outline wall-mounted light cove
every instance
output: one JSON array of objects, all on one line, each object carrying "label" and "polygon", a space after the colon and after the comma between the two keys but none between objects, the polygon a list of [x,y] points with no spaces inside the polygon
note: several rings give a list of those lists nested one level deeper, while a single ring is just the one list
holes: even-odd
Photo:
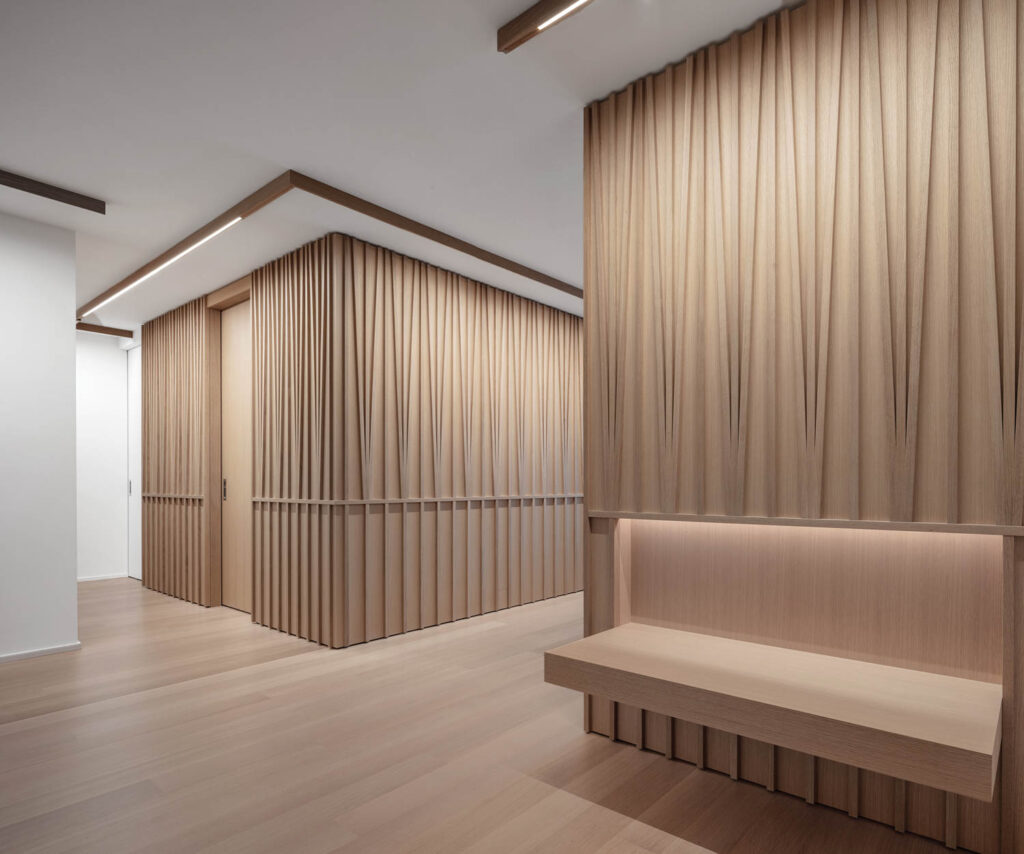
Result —
[{"label": "wall-mounted light cove", "polygon": [[552,25],[582,6],[591,1],[589,0],[577,0],[568,6],[542,23],[538,25],[537,30],[541,31]]},{"label": "wall-mounted light cove", "polygon": [[91,308],[85,315],[93,314],[111,302],[160,272],[175,262],[223,232],[241,220],[242,216],[238,216],[186,248],[161,264],[97,305]]}]

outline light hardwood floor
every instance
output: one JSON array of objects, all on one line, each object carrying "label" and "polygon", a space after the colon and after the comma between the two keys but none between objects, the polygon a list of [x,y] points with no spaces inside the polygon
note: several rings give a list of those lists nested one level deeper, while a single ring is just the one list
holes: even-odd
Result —
[{"label": "light hardwood floor", "polygon": [[0,665],[0,852],[438,852],[712,852],[733,854],[817,852],[941,852],[942,846],[717,775],[581,731],[580,695],[542,682],[542,652],[580,636],[583,597],[576,594],[335,652],[250,624],[246,615],[223,608],[208,610],[157,594],[128,579],[81,584],[81,651]]}]

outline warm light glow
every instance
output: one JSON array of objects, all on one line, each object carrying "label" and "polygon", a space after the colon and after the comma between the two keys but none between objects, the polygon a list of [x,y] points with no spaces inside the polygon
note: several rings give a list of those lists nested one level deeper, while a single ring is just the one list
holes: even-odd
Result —
[{"label": "warm light glow", "polygon": [[538,26],[536,30],[541,31],[560,20],[575,10],[591,1],[589,0],[577,0]]},{"label": "warm light glow", "polygon": [[223,232],[227,229],[240,221],[242,217],[238,216],[205,237],[183,250],[154,269],[150,271],[88,311],[83,316],[93,314],[103,307],[163,270],[175,262]]}]

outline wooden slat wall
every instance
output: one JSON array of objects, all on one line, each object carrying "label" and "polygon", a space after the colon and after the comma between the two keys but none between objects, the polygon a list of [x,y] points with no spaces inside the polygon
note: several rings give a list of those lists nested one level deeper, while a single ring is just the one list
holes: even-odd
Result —
[{"label": "wooden slat wall", "polygon": [[328,504],[341,477],[341,403],[335,381],[340,375],[339,304],[331,284],[333,264],[328,240],[312,243],[254,272],[251,296],[253,331],[253,495],[262,499],[254,503],[253,621],[335,647],[340,645],[344,587],[339,536],[341,509]]},{"label": "wooden slat wall", "polygon": [[220,339],[208,320],[205,298],[200,298],[143,325],[142,335],[143,568],[143,585],[197,604],[218,604],[219,586],[212,577],[211,554],[219,551],[219,495],[209,493],[211,465],[217,465],[214,444],[219,448],[219,431],[214,424],[210,396],[218,390],[210,385],[209,363]]},{"label": "wooden slat wall", "polygon": [[[1016,0],[808,0],[592,104],[585,112],[585,494],[590,511],[688,516],[781,517],[1018,525],[1024,522],[1024,324],[1024,27],[1024,7]],[[942,534],[824,532],[591,518],[587,540],[587,633],[632,618],[813,648],[1004,682],[1003,793],[986,805],[588,697],[587,728],[814,801],[977,851],[1020,851],[1016,679],[1012,556],[1001,571],[993,560],[995,537],[952,541]]]},{"label": "wooden slat wall", "polygon": [[576,318],[343,235],[329,235],[253,273],[252,293],[254,333],[254,437],[255,621],[332,646],[343,646],[577,590],[582,588],[581,409],[581,321]]},{"label": "wooden slat wall", "polygon": [[1018,524],[1024,522],[1024,370],[1024,243],[1017,235],[1024,223],[1024,61],[1024,14],[1016,0],[809,0],[589,106],[585,114],[586,478],[587,506],[593,510]]}]

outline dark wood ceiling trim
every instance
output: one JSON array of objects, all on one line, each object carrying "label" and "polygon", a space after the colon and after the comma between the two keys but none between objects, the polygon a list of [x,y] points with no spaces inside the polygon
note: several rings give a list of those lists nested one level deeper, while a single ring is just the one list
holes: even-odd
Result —
[{"label": "dark wood ceiling trim", "polygon": [[292,180],[296,188],[437,243],[575,297],[582,298],[583,292],[581,288],[482,248],[442,231],[297,172],[292,172]]},{"label": "dark wood ceiling trim", "polygon": [[80,208],[103,215],[106,213],[106,202],[92,197],[5,170],[0,170],[0,185],[5,186]]},{"label": "dark wood ceiling trim", "polygon": [[76,316],[79,320],[116,295],[124,291],[186,249],[210,236],[237,218],[244,218],[266,206],[292,189],[298,189],[437,243],[574,297],[582,299],[583,292],[581,288],[477,246],[466,241],[298,172],[289,170],[271,181],[150,261],[78,308]]},{"label": "dark wood ceiling trim", "polygon": [[207,294],[207,309],[211,310],[222,311],[239,304],[251,298],[251,288],[252,274],[250,273],[237,280]]},{"label": "dark wood ceiling trim", "polygon": [[[572,5],[573,0],[540,0],[531,7],[501,27],[497,33],[497,47],[500,52],[508,53],[540,34],[538,27],[556,14]],[[593,0],[587,0],[555,23],[561,23],[585,8]]]},{"label": "dark wood ceiling trim", "polygon": [[75,328],[79,331],[108,335],[131,339],[135,337],[132,330],[111,327],[78,321]]},{"label": "dark wood ceiling trim", "polygon": [[205,239],[235,219],[249,216],[272,202],[292,189],[291,171],[283,173],[256,191],[124,278],[78,308],[77,317],[81,319],[113,296],[129,288],[136,282],[191,246]]}]

